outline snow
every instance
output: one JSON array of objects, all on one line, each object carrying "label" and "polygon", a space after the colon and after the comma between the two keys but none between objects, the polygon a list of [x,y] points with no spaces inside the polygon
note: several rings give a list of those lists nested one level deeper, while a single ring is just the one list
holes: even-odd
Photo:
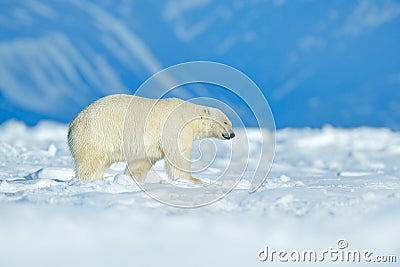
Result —
[{"label": "snow", "polygon": [[[154,200],[141,191],[134,181],[122,173],[125,165],[121,163],[113,165],[101,181],[86,182],[73,178],[73,162],[66,143],[67,125],[43,121],[32,129],[17,121],[8,121],[0,126],[0,266],[236,266],[283,265],[279,262],[260,262],[257,255],[265,246],[277,250],[321,250],[337,247],[338,239],[346,239],[350,249],[369,250],[376,255],[400,255],[400,243],[397,239],[400,234],[400,133],[382,128],[366,128],[342,129],[329,126],[319,129],[285,129],[277,131],[275,160],[267,180],[257,192],[249,193],[250,180],[246,176],[226,197],[210,205],[194,209],[183,209],[166,206]],[[222,156],[216,156],[217,167],[210,167],[204,180],[212,183],[212,175],[219,175],[218,162],[225,162]],[[251,146],[257,148],[257,136],[250,128]],[[161,162],[154,167],[161,176],[166,177]],[[256,164],[257,155],[251,155],[249,165]],[[191,185],[179,180],[178,185],[185,187]],[[327,260],[322,266],[338,264]],[[295,263],[299,266],[308,266],[310,263]],[[199,144],[200,150],[210,144]],[[380,263],[368,263],[373,267]],[[202,154],[205,150],[193,152]],[[234,168],[239,162],[232,162]]]}]

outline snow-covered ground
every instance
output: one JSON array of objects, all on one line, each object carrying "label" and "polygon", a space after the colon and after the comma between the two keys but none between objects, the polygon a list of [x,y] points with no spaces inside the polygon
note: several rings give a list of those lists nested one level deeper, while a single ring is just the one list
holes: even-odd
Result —
[{"label": "snow-covered ground", "polygon": [[[223,199],[211,205],[194,209],[185,209],[166,206],[152,199],[142,192],[134,182],[122,173],[124,166],[118,163],[110,169],[103,181],[85,182],[73,178],[73,163],[66,144],[67,126],[51,122],[43,122],[33,128],[27,128],[22,122],[10,121],[0,126],[0,266],[243,266],[282,265],[275,255],[272,261],[270,256],[264,263],[257,258],[262,249],[293,251],[315,250],[319,255],[325,250],[337,250],[341,253],[348,250],[371,251],[373,260],[380,255],[397,255],[397,263],[385,263],[390,266],[397,266],[400,258],[400,133],[385,129],[370,128],[340,129],[327,126],[322,129],[285,129],[277,132],[275,161],[265,184],[255,193],[248,193],[248,181],[244,180]],[[321,266],[342,264],[340,257],[337,263],[325,258]],[[341,239],[345,240],[349,246],[341,250],[337,243]],[[307,266],[311,263],[296,263],[297,266]],[[156,169],[162,173],[162,165],[157,164]],[[368,266],[381,265],[370,262]]]}]

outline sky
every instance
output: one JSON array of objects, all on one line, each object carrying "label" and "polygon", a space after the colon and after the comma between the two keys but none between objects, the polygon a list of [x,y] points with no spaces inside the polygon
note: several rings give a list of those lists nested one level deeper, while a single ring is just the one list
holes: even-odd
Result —
[{"label": "sky", "polygon": [[[158,71],[175,64],[197,60],[214,61],[232,66],[247,75],[260,89],[270,105],[277,128],[294,127],[321,127],[328,124],[341,127],[376,126],[400,130],[400,55],[399,51],[400,35],[400,1],[389,0],[333,1],[300,0],[296,1],[275,0],[229,1],[196,0],[142,1],[61,1],[15,1],[7,0],[0,2],[0,122],[15,118],[31,125],[43,120],[52,120],[67,123],[86,105],[102,96],[115,93],[134,93],[140,85]],[[223,90],[205,86],[207,93],[194,88],[175,92],[175,96],[187,99],[205,96],[214,97],[225,102],[240,113],[244,103],[226,98]],[[256,126],[244,110],[240,115],[246,126]],[[268,108],[262,105],[255,107],[257,113],[264,113]],[[155,95],[163,89],[161,85],[150,93]]]}]

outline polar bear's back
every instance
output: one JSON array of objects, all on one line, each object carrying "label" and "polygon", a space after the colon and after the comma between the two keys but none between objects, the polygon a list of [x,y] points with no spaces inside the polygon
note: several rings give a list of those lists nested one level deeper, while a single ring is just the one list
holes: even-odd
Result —
[{"label": "polar bear's back", "polygon": [[[124,161],[123,148],[123,135],[125,118],[128,110],[143,110],[143,106],[153,106],[154,100],[120,94],[107,96],[94,102],[81,111],[71,123],[69,128],[68,137],[68,141],[72,154],[75,159],[89,157],[93,158],[106,156],[107,160],[111,162]],[[131,104],[138,107],[131,108],[128,107]]]},{"label": "polar bear's back", "polygon": [[111,130],[110,128],[114,128],[113,131],[120,129],[121,120],[125,115],[127,109],[132,97],[128,95],[112,95],[100,99],[94,102],[82,110],[75,118],[70,125],[69,134],[70,136],[72,132],[77,133],[81,136],[85,135],[87,133],[93,136],[107,132],[108,129]]}]

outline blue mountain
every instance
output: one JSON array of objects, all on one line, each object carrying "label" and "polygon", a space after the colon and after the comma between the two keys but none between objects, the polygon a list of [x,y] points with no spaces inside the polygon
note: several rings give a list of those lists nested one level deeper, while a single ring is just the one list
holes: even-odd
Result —
[{"label": "blue mountain", "polygon": [[[79,0],[25,1],[2,0],[0,7],[0,123],[13,117],[32,125],[45,118],[68,123],[85,105],[102,96],[115,93],[134,93],[144,81],[157,72],[167,67],[188,61],[214,61],[229,65],[243,72],[257,84],[270,104],[277,127],[319,127],[326,124],[344,127],[353,127],[362,125],[400,128],[400,2],[387,0],[337,1],[236,0],[232,1],[200,0],[139,1],[117,0],[83,1]],[[187,98],[214,97],[243,112],[241,116],[246,126],[254,126],[254,120],[248,115],[249,111],[239,99],[224,95],[224,90],[211,85],[182,87],[167,95]],[[261,114],[266,111],[266,106],[252,107]],[[154,95],[163,90],[161,83],[159,88],[154,88]]]}]

